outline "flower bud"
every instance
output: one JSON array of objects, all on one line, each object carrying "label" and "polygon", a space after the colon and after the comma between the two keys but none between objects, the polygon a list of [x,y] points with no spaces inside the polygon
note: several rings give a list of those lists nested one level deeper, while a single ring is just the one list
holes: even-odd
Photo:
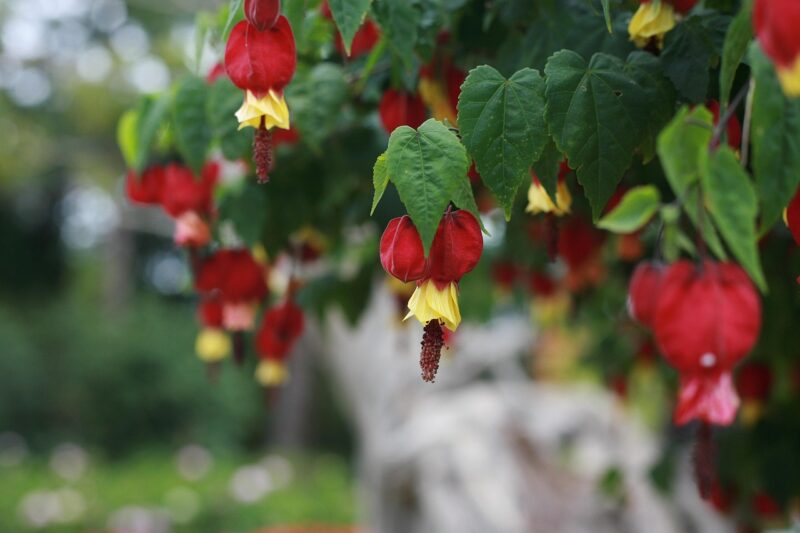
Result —
[{"label": "flower bud", "polygon": [[233,83],[242,90],[249,91],[259,99],[272,91],[280,94],[293,77],[296,69],[296,45],[291,27],[286,17],[280,16],[272,27],[265,31],[259,31],[247,21],[242,21],[234,27],[227,43],[224,62],[227,74]]},{"label": "flower bud", "polygon": [[659,263],[645,261],[639,264],[635,270],[629,285],[627,304],[629,314],[632,319],[644,326],[652,328],[659,290],[664,274],[663,268]]},{"label": "flower bud", "polygon": [[245,0],[244,5],[244,10],[245,16],[250,23],[260,31],[264,31],[274,26],[280,14],[280,0]]},{"label": "flower bud", "polygon": [[381,239],[380,248],[381,263],[386,272],[403,282],[416,281],[422,278],[425,272],[425,259],[423,245],[419,234],[409,216],[405,216],[391,220],[386,229]]},{"label": "flower bud", "polygon": [[441,221],[431,247],[429,259],[429,276],[440,289],[451,282],[457,282],[467,273],[474,269],[480,259],[483,249],[483,239],[479,223],[472,214],[467,211],[459,211],[446,213]]}]

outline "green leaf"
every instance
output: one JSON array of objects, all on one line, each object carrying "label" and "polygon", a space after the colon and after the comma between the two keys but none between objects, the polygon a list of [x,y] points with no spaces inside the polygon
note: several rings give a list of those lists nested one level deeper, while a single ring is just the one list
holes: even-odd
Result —
[{"label": "green leaf", "polygon": [[690,111],[688,107],[682,108],[671,122],[658,137],[657,151],[668,182],[676,196],[680,200],[685,211],[696,227],[702,233],[709,247],[716,256],[724,259],[726,255],[713,224],[706,221],[704,210],[700,204],[697,186],[703,176],[708,174],[708,149],[713,133],[713,116],[709,110],[701,105]]},{"label": "green leaf", "polygon": [[647,96],[644,90],[627,75],[622,60],[603,54],[595,54],[588,65],[582,57],[573,52],[565,50],[552,55],[546,66],[546,117],[551,133],[558,148],[567,154],[571,166],[576,168],[577,176],[591,205],[595,218],[599,217],[604,207],[632,160],[633,152],[641,142],[645,118],[649,114]]},{"label": "green leaf", "polygon": [[676,96],[674,88],[670,81],[666,78],[659,60],[651,54],[639,51],[629,54],[626,65],[626,70],[630,75],[643,89],[649,103],[647,116],[644,120],[644,131],[640,147],[644,162],[649,162],[655,156],[657,136],[674,115],[675,109]]},{"label": "green leaf", "polygon": [[458,186],[454,192],[452,200],[453,204],[460,209],[470,212],[476,219],[479,223],[483,232],[489,236],[489,232],[485,227],[482,220],[481,215],[476,202],[469,177],[466,175],[460,180],[458,180]]},{"label": "green leaf", "polygon": [[466,151],[454,133],[437,120],[429,119],[417,130],[404,126],[396,129],[391,135],[387,152],[387,169],[390,179],[397,189],[401,199],[419,232],[427,254],[446,207],[455,196],[459,187],[459,182],[467,174],[469,163]]},{"label": "green leaf", "polygon": [[221,32],[222,36],[222,41],[226,42],[229,35],[234,25],[243,18],[243,12],[242,8],[243,0],[231,0],[228,9],[228,18]]},{"label": "green leaf", "polygon": [[777,79],[773,66],[755,44],[750,54],[750,61],[755,81],[755,92],[753,96],[751,131],[753,151],[753,167],[761,205],[761,231],[766,233],[780,217],[783,210],[789,202],[800,182],[800,100],[789,98],[785,96]]},{"label": "green leaf", "polygon": [[139,113],[133,109],[124,113],[119,120],[117,130],[117,141],[121,152],[128,168],[134,168],[136,164],[136,160],[138,149],[138,131]]},{"label": "green leaf", "polygon": [[169,93],[165,93],[159,96],[151,96],[143,98],[138,108],[137,141],[136,145],[135,170],[140,173],[143,171],[149,162],[150,156],[150,150],[153,145],[160,130],[168,117],[168,112],[170,107],[171,99]]},{"label": "green leaf", "polygon": [[727,146],[722,146],[711,156],[709,170],[702,180],[702,184],[706,205],[730,250],[762,291],[766,291],[766,282],[761,267],[757,241],[756,224],[758,209],[756,192],[747,174],[742,168],[735,153]]},{"label": "green leaf", "polygon": [[292,118],[304,141],[313,147],[318,148],[335,127],[341,115],[341,111],[345,104],[348,96],[348,87],[342,67],[328,62],[315,65],[307,74],[299,75],[287,90],[287,101],[292,112]]},{"label": "green leaf", "polygon": [[387,166],[387,154],[383,153],[377,159],[373,171],[373,175],[374,195],[370,215],[373,215],[384,193],[389,182],[389,178]]},{"label": "green leaf", "polygon": [[224,157],[229,160],[236,160],[246,157],[251,147],[253,136],[249,129],[239,130],[235,113],[242,103],[243,93],[226,77],[220,77],[213,85],[210,90],[207,101],[207,119],[213,139],[218,143]]},{"label": "green leaf", "polygon": [[234,190],[228,190],[219,201],[221,219],[228,220],[232,223],[237,234],[247,246],[252,246],[260,242],[261,237],[267,222],[267,213],[265,206],[264,187],[260,186],[251,180],[247,180]]},{"label": "green leaf", "polygon": [[380,0],[373,10],[391,50],[403,61],[407,69],[413,64],[414,56],[414,48],[417,41],[421,19],[421,13],[409,0]]},{"label": "green leaf", "polygon": [[709,29],[705,26],[701,17],[697,16],[692,16],[679,24],[666,35],[664,48],[661,57],[665,72],[681,95],[691,103],[701,103],[705,100],[709,83],[709,69],[715,53],[714,43]]},{"label": "green leaf", "polygon": [[598,227],[620,234],[627,234],[635,232],[645,226],[660,208],[661,199],[658,189],[652,185],[636,187],[627,192],[618,206],[598,222]]},{"label": "green leaf", "polygon": [[733,20],[727,31],[724,44],[720,77],[720,100],[723,107],[727,107],[730,100],[730,96],[736,72],[746,53],[753,36],[752,15],[752,0],[746,0],[738,14]]},{"label": "green leaf", "polygon": [[548,141],[544,119],[544,82],[539,72],[532,69],[523,69],[507,79],[490,66],[481,66],[472,70],[463,85],[458,106],[458,120],[463,141],[475,161],[478,172],[504,208],[508,220],[519,186],[530,182],[530,168],[540,157]]},{"label": "green leaf", "polygon": [[606,26],[609,34],[613,34],[613,30],[610,5],[610,0],[601,0]]},{"label": "green leaf", "polygon": [[173,116],[175,141],[179,152],[186,162],[198,174],[206,162],[206,153],[211,140],[210,130],[206,116],[206,104],[208,92],[208,87],[204,80],[198,77],[188,77],[180,83],[176,91],[173,104]]},{"label": "green leaf", "polygon": [[551,198],[556,198],[557,192],[557,182],[561,163],[564,159],[564,155],[559,151],[552,139],[549,139],[538,161],[535,161],[532,166],[537,177],[542,184],[545,190]]},{"label": "green leaf", "polygon": [[346,51],[349,55],[352,41],[356,33],[364,21],[366,14],[370,7],[372,0],[329,0],[329,5],[335,22],[341,34]]}]

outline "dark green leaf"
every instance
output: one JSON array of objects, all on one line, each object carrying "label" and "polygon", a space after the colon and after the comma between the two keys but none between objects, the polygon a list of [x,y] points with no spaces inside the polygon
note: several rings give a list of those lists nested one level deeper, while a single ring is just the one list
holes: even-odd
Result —
[{"label": "dark green leaf", "polygon": [[235,113],[242,103],[243,93],[226,77],[221,77],[212,86],[209,93],[207,103],[207,115],[210,128],[213,137],[218,144],[225,158],[231,160],[237,160],[246,156],[252,144],[253,135],[250,128],[239,130]]},{"label": "dark green leaf", "polygon": [[542,184],[545,190],[551,198],[556,198],[557,192],[557,182],[560,169],[560,165],[564,158],[563,154],[559,151],[552,139],[549,139],[538,161],[535,161],[532,166],[538,179]]},{"label": "dark green leaf", "polygon": [[643,52],[633,52],[628,58],[626,65],[626,70],[630,75],[644,90],[648,101],[648,113],[644,121],[644,131],[640,148],[645,164],[655,156],[657,136],[674,115],[676,96],[673,86],[665,76],[659,60],[653,55]]},{"label": "dark green leaf", "polygon": [[463,141],[475,161],[477,169],[483,180],[497,197],[509,218],[516,194],[521,185],[530,181],[530,168],[540,157],[548,140],[544,118],[544,81],[537,71],[523,68],[508,80],[490,66],[481,66],[471,71],[463,86],[458,105],[459,111],[458,120]]},{"label": "dark green leaf", "polygon": [[305,142],[314,147],[318,147],[331,132],[335,128],[348,95],[348,87],[341,67],[332,63],[320,63],[312,68],[308,73],[297,77],[287,90],[287,101],[292,112],[292,117]]},{"label": "dark green leaf", "polygon": [[137,134],[135,165],[136,172],[142,172],[148,164],[150,156],[150,150],[154,143],[159,132],[167,120],[171,99],[169,94],[166,93],[159,96],[154,96],[146,97],[142,100],[138,109]]},{"label": "dark green leaf", "polygon": [[610,0],[601,0],[606,26],[609,34],[613,34],[612,20],[611,17]]},{"label": "dark green leaf", "polygon": [[753,99],[751,131],[753,151],[753,167],[761,204],[761,229],[765,232],[777,221],[800,183],[800,100],[787,98],[784,94],[778,81],[773,66],[755,44],[750,54],[750,60],[755,80],[755,91]]},{"label": "dark green leaf", "polygon": [[757,241],[756,224],[758,209],[756,192],[747,174],[742,168],[735,153],[727,146],[721,146],[710,158],[709,172],[702,178],[703,192],[705,196],[705,203],[730,250],[762,291],[766,291],[766,283],[761,267]]},{"label": "dark green leaf", "polygon": [[700,103],[705,101],[709,82],[709,69],[715,53],[714,42],[710,31],[703,23],[703,19],[698,16],[691,16],[666,34],[664,49],[660,57],[666,73],[682,97],[692,103]]},{"label": "dark green leaf", "polygon": [[427,253],[446,207],[455,196],[459,187],[459,183],[467,174],[469,163],[466,151],[454,133],[437,120],[429,119],[417,130],[404,126],[397,128],[390,137],[387,155],[387,168],[390,179],[397,189],[401,199],[419,232]]},{"label": "dark green leaf", "polygon": [[346,51],[349,53],[353,38],[356,33],[362,24],[369,9],[372,0],[329,0],[329,5],[335,22],[342,36]]},{"label": "dark green leaf", "polygon": [[725,108],[729,102],[731,92],[736,72],[747,51],[749,44],[753,37],[752,14],[752,0],[746,0],[737,16],[733,20],[726,34],[723,51],[720,78],[720,101]]},{"label": "dark green leaf", "polygon": [[408,67],[412,64],[414,57],[414,48],[417,41],[421,19],[421,12],[417,9],[407,0],[381,0],[375,5],[374,12],[383,33],[391,49]]},{"label": "dark green leaf", "polygon": [[647,224],[660,207],[660,194],[657,188],[652,185],[634,187],[626,193],[619,205],[598,221],[598,227],[620,234],[626,234],[636,232]]},{"label": "dark green leaf", "polygon": [[595,218],[599,216],[631,162],[634,151],[641,142],[645,119],[649,112],[646,92],[626,73],[622,60],[603,54],[594,55],[589,65],[576,53],[564,50],[550,57],[546,69],[546,118],[557,147],[567,154],[571,166],[576,168],[578,178],[591,204]]},{"label": "dark green leaf", "polygon": [[199,173],[206,161],[206,153],[211,140],[210,129],[206,117],[206,106],[208,87],[204,80],[193,76],[185,79],[181,82],[176,91],[173,106],[174,133],[176,144],[179,152],[186,162],[195,172]]}]

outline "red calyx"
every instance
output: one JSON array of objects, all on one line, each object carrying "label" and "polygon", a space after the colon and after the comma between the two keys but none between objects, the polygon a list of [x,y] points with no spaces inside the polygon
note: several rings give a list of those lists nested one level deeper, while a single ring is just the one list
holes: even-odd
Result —
[{"label": "red calyx", "polygon": [[291,352],[296,342],[302,334],[305,322],[303,310],[290,299],[283,304],[267,311],[264,316],[261,327],[256,335],[256,347],[259,354],[262,358],[280,361],[284,361]]},{"label": "red calyx", "polygon": [[225,52],[225,63],[226,71],[232,82],[241,89],[253,92],[257,97],[261,97],[270,90],[280,92],[293,78],[296,68],[296,45],[290,24],[284,16],[279,16],[273,27],[262,31],[246,20],[240,22],[232,29]]},{"label": "red calyx", "polygon": [[402,92],[393,89],[389,89],[384,93],[379,106],[379,112],[382,123],[385,129],[388,133],[392,133],[396,128],[406,125],[416,129],[426,120],[427,114],[426,108],[424,102],[419,95]]},{"label": "red calyx", "polygon": [[218,62],[210,69],[205,79],[206,83],[210,85],[214,84],[217,80],[226,75],[225,67],[223,63]]},{"label": "red calyx", "polygon": [[168,214],[175,218],[179,218],[182,214],[192,211],[202,215],[207,215],[213,213],[213,192],[219,176],[219,165],[214,162],[205,164],[199,180],[188,167],[176,164],[168,165],[164,170],[164,174],[161,201],[162,206]]},{"label": "red calyx", "polygon": [[263,267],[255,261],[249,251],[245,249],[230,249],[219,251],[208,257],[200,264],[195,282],[196,289],[201,293],[208,294],[218,294],[224,303],[257,301],[262,299],[266,296],[267,290]]},{"label": "red calyx", "polygon": [[260,31],[264,31],[274,26],[280,14],[280,0],[245,0],[244,5],[244,12],[247,20]]},{"label": "red calyx", "polygon": [[800,246],[800,189],[798,189],[787,208],[786,214],[788,226],[798,246]]},{"label": "red calyx", "polygon": [[668,0],[673,6],[676,12],[683,14],[688,13],[697,4],[698,0]]},{"label": "red calyx", "polygon": [[209,328],[223,328],[223,307],[222,303],[219,299],[211,297],[203,299],[200,304],[198,310],[198,316],[202,325]]},{"label": "red calyx", "polygon": [[381,264],[387,273],[404,282],[416,281],[422,278],[426,269],[426,264],[423,246],[420,236],[409,216],[405,215],[390,221],[381,239],[380,248]]},{"label": "red calyx", "polygon": [[441,221],[431,247],[428,262],[429,266],[428,277],[433,280],[437,287],[442,288],[451,282],[458,282],[467,273],[474,269],[480,259],[483,249],[483,239],[479,223],[469,211],[460,210],[446,213]]},{"label": "red calyx", "polygon": [[800,53],[800,34],[797,30],[800,19],[800,3],[795,0],[756,0],[754,6],[753,19],[755,34],[766,55],[779,65],[785,67],[792,67],[797,57]]},{"label": "red calyx", "polygon": [[163,167],[157,166],[153,166],[145,170],[141,176],[137,176],[133,170],[129,171],[126,178],[126,193],[129,200],[134,203],[148,205],[158,205],[161,201],[164,184],[164,171]]},{"label": "red calyx", "polygon": [[559,232],[557,245],[558,253],[572,270],[578,269],[594,256],[602,245],[605,239],[604,235],[583,219],[578,217],[570,217]]},{"label": "red calyx", "polygon": [[676,262],[667,269],[661,284],[653,322],[656,341],[661,351],[673,367],[682,373],[705,373],[717,369],[730,370],[752,349],[760,333],[761,319],[761,305],[759,295],[745,272],[737,265],[730,263],[716,263],[708,260],[700,267],[686,260]]},{"label": "red calyx", "polygon": [[664,268],[660,263],[646,261],[639,264],[635,270],[629,285],[627,304],[628,312],[632,319],[644,326],[652,328],[659,291],[664,274]]}]

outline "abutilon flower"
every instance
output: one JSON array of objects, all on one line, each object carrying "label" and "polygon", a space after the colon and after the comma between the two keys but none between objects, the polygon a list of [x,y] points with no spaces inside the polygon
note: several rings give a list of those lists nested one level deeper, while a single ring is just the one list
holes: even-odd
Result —
[{"label": "abutilon flower", "polygon": [[445,335],[442,326],[454,332],[462,321],[458,302],[458,284],[461,278],[478,264],[483,248],[483,240],[479,224],[473,215],[466,211],[448,211],[441,220],[427,259],[424,255],[421,239],[409,216],[400,217],[391,221],[381,239],[381,262],[386,272],[404,282],[415,281],[418,285],[408,303],[409,312],[405,319],[415,316],[424,326],[421,359],[422,376],[425,381],[433,381],[437,372]]},{"label": "abutilon flower", "polygon": [[229,336],[223,328],[223,306],[220,300],[212,297],[203,299],[199,307],[198,314],[203,328],[198,335],[195,344],[196,353],[201,360],[207,363],[216,363],[230,356],[232,349],[232,344]]},{"label": "abutilon flower", "polygon": [[[370,52],[378,42],[381,36],[379,28],[370,18],[366,18],[363,23],[354,36],[350,48],[350,53],[347,54],[341,34],[337,28],[335,36],[335,47],[340,55],[353,59],[361,56]],[[329,6],[328,0],[324,0],[320,8],[323,16],[329,21],[333,21],[333,16]]]},{"label": "abutilon flower", "polygon": [[256,129],[254,144],[254,158],[257,168],[257,174],[261,182],[266,182],[272,165],[272,150],[270,130],[274,128],[290,129],[289,112],[283,92],[292,79],[296,69],[296,45],[290,24],[284,16],[272,16],[279,2],[272,0],[245,2],[245,12],[247,19],[240,22],[233,29],[228,40],[225,55],[226,72],[233,83],[245,92],[245,101],[236,114],[241,128],[252,127]]},{"label": "abutilon flower", "polygon": [[164,168],[157,165],[149,167],[139,177],[134,170],[129,171],[126,177],[126,194],[128,198],[132,203],[146,205],[157,205],[161,203],[162,194],[164,183]]},{"label": "abutilon flower", "polygon": [[574,216],[568,219],[558,232],[556,245],[558,254],[567,265],[568,270],[564,281],[567,288],[571,291],[576,292],[588,287],[596,285],[601,282],[606,273],[601,254],[602,246],[605,240],[605,235],[582,218]]},{"label": "abutilon flower", "polygon": [[754,6],[753,20],[755,34],[765,54],[774,62],[780,82],[785,93],[790,96],[800,96],[800,34],[797,29],[800,25],[800,4],[795,0],[756,0]]},{"label": "abutilon flower", "polygon": [[426,120],[427,116],[425,105],[421,98],[417,95],[392,89],[388,89],[383,95],[379,107],[379,113],[383,127],[390,134],[397,128],[401,126],[408,126],[416,129]]},{"label": "abutilon flower", "polygon": [[418,90],[422,99],[431,111],[434,118],[441,121],[448,120],[452,125],[457,126],[457,107],[462,85],[466,79],[466,73],[453,65],[452,61],[448,56],[440,59],[436,58],[430,63],[420,68],[420,73]]},{"label": "abutilon flower", "polygon": [[633,320],[648,328],[652,328],[658,296],[664,275],[664,266],[656,262],[644,261],[637,266],[630,281],[627,302],[628,313]]},{"label": "abutilon flower", "polygon": [[705,261],[701,267],[683,259],[667,268],[660,286],[653,322],[656,343],[666,359],[680,374],[680,391],[673,421],[680,426],[696,419],[706,424],[729,425],[735,418],[740,401],[733,384],[732,369],[753,347],[760,333],[761,321],[761,306],[759,296],[748,276],[737,264]]},{"label": "abutilon flower", "polygon": [[213,196],[214,190],[219,178],[220,168],[217,162],[209,162],[203,168],[199,180],[192,170],[185,166],[174,164],[168,165],[164,170],[161,198],[161,204],[164,209],[176,222],[174,240],[177,245],[195,248],[205,246],[211,239],[211,233],[207,220],[214,212]]},{"label": "abutilon flower", "polygon": [[221,300],[223,313],[222,322],[225,328],[230,331],[239,332],[252,330],[255,323],[255,317],[258,306],[268,293],[264,266],[255,260],[247,249],[229,249],[218,251],[205,259],[200,263],[196,277],[195,286],[198,292],[205,295],[217,297]]},{"label": "abutilon flower", "polygon": [[752,362],[742,366],[736,377],[736,388],[742,399],[741,419],[747,425],[753,425],[758,421],[762,414],[766,403],[771,393],[773,381],[773,376],[769,366],[763,363]]},{"label": "abutilon flower", "polygon": [[680,16],[689,12],[696,4],[698,0],[640,0],[640,5],[630,22],[628,28],[630,39],[639,47],[645,47],[651,40],[655,40],[657,47],[662,49],[665,34],[674,28]]},{"label": "abutilon flower", "polygon": [[304,315],[302,309],[294,303],[291,299],[287,299],[285,303],[269,310],[265,313],[261,327],[257,334],[256,341],[256,347],[261,360],[256,371],[256,380],[264,386],[274,386],[283,383],[288,377],[286,366],[286,361],[303,331],[304,327]]},{"label": "abutilon flower", "polygon": [[562,161],[557,182],[556,199],[554,203],[534,172],[531,170],[532,182],[528,192],[528,205],[525,211],[532,214],[545,213],[551,213],[557,216],[562,216],[570,213],[572,201],[572,197],[566,182],[566,176],[570,170],[566,161]]}]

